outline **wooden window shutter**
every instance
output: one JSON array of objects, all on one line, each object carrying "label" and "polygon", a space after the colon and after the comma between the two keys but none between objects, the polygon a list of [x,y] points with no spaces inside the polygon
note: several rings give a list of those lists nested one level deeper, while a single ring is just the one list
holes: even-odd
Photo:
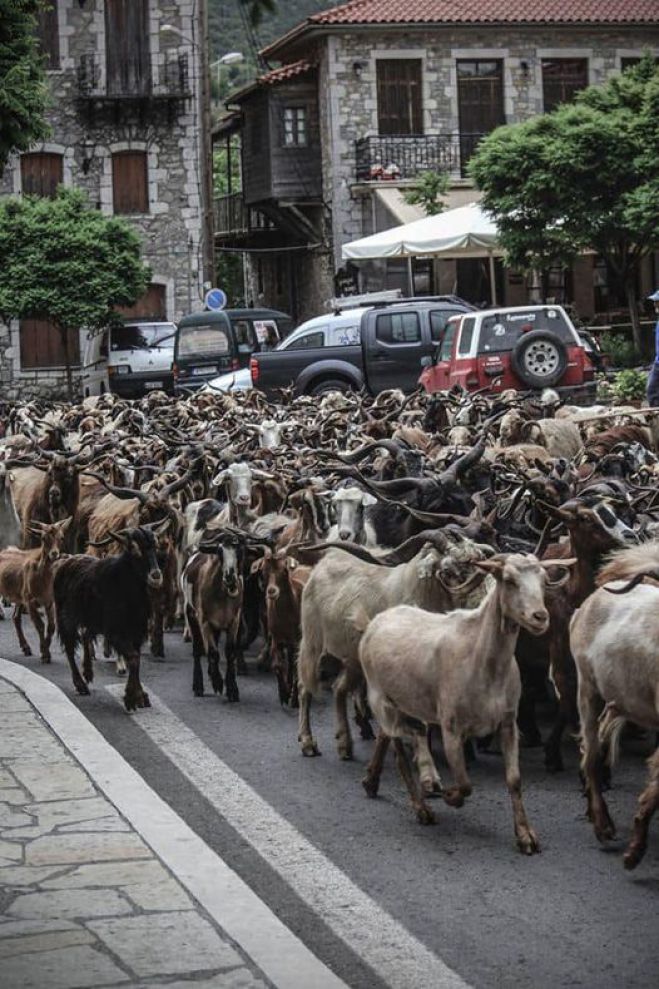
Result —
[{"label": "wooden window shutter", "polygon": [[588,59],[542,59],[543,94],[544,112],[550,112],[563,103],[571,102],[576,94],[588,86]]},{"label": "wooden window shutter", "polygon": [[147,153],[142,151],[124,151],[113,154],[112,158],[113,180],[113,201],[115,214],[133,214],[149,212]]},{"label": "wooden window shutter", "polygon": [[147,318],[165,321],[167,317],[166,310],[166,289],[164,285],[152,283],[147,290],[145,294],[130,307],[117,307],[117,311],[123,316],[130,319]]},{"label": "wooden window shutter", "polygon": [[[21,369],[65,367],[65,354],[60,332],[49,320],[41,319],[22,319],[19,330],[21,363]],[[77,366],[80,362],[79,333],[73,330],[68,333],[69,355],[71,364]]]},{"label": "wooden window shutter", "polygon": [[63,184],[63,156],[55,153],[29,153],[21,156],[21,185],[23,194],[53,198],[59,185]]},{"label": "wooden window shutter", "polygon": [[60,50],[59,27],[57,7],[58,0],[47,0],[47,6],[39,10],[37,14],[37,27],[36,31],[40,52],[46,59],[46,69],[53,70],[60,68]]},{"label": "wooden window shutter", "polygon": [[148,0],[105,0],[106,50],[106,68],[108,92],[113,95],[143,95],[149,93],[151,86],[148,23]]},{"label": "wooden window shutter", "polygon": [[423,133],[422,94],[422,62],[418,59],[378,59],[376,63],[377,67],[377,93],[379,134],[384,135],[419,135]]}]

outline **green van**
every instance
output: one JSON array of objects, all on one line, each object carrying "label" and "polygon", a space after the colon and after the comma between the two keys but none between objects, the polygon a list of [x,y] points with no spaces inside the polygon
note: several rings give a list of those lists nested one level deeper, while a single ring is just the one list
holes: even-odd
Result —
[{"label": "green van", "polygon": [[284,338],[292,329],[292,320],[286,313],[270,309],[228,309],[217,311],[203,311],[185,316],[179,322],[175,340],[173,374],[175,392],[179,393],[198,388],[220,374],[248,367],[251,354]]}]

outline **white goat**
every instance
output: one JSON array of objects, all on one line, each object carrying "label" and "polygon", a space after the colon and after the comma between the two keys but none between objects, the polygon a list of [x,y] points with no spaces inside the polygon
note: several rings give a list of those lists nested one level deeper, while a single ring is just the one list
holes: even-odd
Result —
[{"label": "white goat", "polygon": [[[575,614],[570,624],[570,645],[578,670],[578,704],[581,723],[582,759],[589,813],[597,839],[604,842],[615,837],[616,830],[601,792],[600,751],[602,743],[610,743],[611,762],[615,757],[620,732],[627,720],[654,731],[659,730],[659,590],[659,543],[653,542],[615,553],[597,580],[602,586],[588,598]],[[640,862],[646,851],[650,819],[659,805],[659,751],[658,747],[648,762],[649,774],[647,786],[640,795],[631,838],[623,857],[625,868],[632,869]],[[645,577],[652,578],[652,584],[642,583]]]},{"label": "white goat", "polygon": [[[363,784],[369,796],[376,797],[383,763],[390,742],[393,738],[398,764],[420,823],[434,823],[434,817],[417,788],[401,736],[425,733],[426,725],[441,725],[445,753],[455,783],[441,794],[448,805],[460,808],[472,789],[466,770],[463,743],[468,737],[482,737],[499,729],[505,764],[506,782],[512,801],[515,833],[520,851],[529,855],[539,851],[538,839],[529,824],[522,801],[516,718],[521,689],[519,670],[514,657],[520,626],[539,636],[548,629],[549,617],[544,601],[547,568],[556,562],[541,562],[531,554],[500,554],[488,560],[474,562],[474,566],[497,579],[478,608],[431,615],[416,607],[401,605],[382,612],[370,622],[360,643],[359,656],[368,687],[368,699],[382,729]],[[563,567],[575,561],[560,561]]]},{"label": "white goat", "polygon": [[377,540],[374,528],[368,521],[366,517],[365,508],[377,504],[377,498],[353,485],[338,488],[333,494],[330,502],[336,514],[336,523],[331,527],[328,537],[328,542],[345,541],[350,541],[354,543],[373,547],[377,545]]}]

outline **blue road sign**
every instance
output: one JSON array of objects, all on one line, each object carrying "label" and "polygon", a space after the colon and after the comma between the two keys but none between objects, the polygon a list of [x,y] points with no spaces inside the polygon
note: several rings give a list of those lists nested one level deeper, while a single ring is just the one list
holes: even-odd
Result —
[{"label": "blue road sign", "polygon": [[213,288],[208,291],[205,296],[205,304],[207,309],[216,311],[224,309],[227,304],[227,297],[224,291],[218,288]]}]

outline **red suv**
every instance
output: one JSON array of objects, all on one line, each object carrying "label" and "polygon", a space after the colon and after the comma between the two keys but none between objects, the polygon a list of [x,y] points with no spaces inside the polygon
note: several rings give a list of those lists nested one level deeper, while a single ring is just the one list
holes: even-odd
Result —
[{"label": "red suv", "polygon": [[509,388],[524,390],[551,387],[572,400],[592,403],[596,393],[595,370],[579,335],[564,309],[560,306],[537,305],[533,306],[490,309],[458,315],[449,320],[432,363],[425,366],[419,381],[428,392],[447,390],[458,384],[470,392],[487,388],[496,393]]}]

